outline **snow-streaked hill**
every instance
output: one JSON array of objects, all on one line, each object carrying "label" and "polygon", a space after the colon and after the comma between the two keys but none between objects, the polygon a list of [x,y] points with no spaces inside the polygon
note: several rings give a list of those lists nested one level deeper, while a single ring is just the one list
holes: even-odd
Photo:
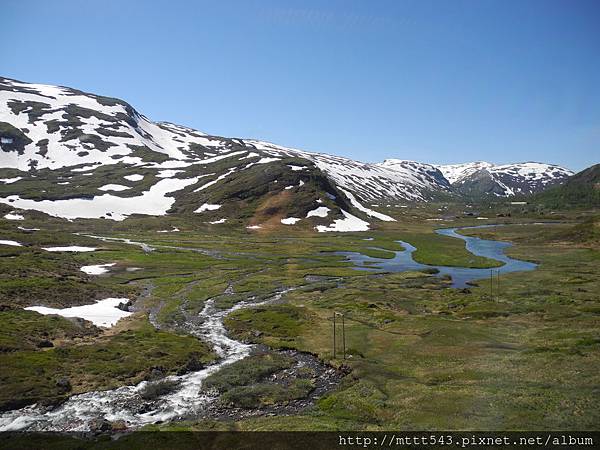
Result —
[{"label": "snow-streaked hill", "polygon": [[[28,83],[0,78],[0,202],[22,209],[31,209],[66,218],[104,218],[121,220],[133,214],[159,215],[173,212],[205,215],[208,223],[222,223],[239,209],[226,207],[230,203],[261,209],[261,198],[280,196],[301,210],[293,212],[300,218],[280,217],[279,224],[313,223],[332,230],[334,222],[347,220],[351,213],[368,220],[394,220],[390,216],[366,207],[363,203],[383,200],[389,202],[429,200],[442,192],[450,192],[450,186],[432,166],[410,163],[393,165],[363,163],[346,158],[298,150],[260,141],[213,136],[185,127],[164,122],[154,123],[121,100],[84,93],[70,88]],[[320,206],[327,207],[330,212],[326,217],[306,215]],[[221,208],[201,208],[205,205],[225,205]],[[274,212],[286,215],[286,206]]]},{"label": "snow-streaked hill", "polygon": [[562,183],[574,173],[570,170],[556,165],[534,162],[529,162],[500,165],[495,165],[487,162],[480,161],[469,163],[437,166],[456,190],[463,194],[470,195],[482,195],[509,196],[520,194],[529,194],[539,192],[551,186]]}]

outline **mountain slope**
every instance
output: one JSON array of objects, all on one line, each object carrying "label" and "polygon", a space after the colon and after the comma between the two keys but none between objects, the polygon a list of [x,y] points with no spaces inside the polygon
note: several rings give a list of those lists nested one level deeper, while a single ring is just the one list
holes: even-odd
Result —
[{"label": "mountain slope", "polygon": [[121,100],[89,94],[71,88],[26,83],[0,78],[0,202],[21,209],[31,209],[66,218],[99,218],[122,220],[133,214],[161,215],[171,212],[182,214],[200,214],[211,223],[233,218],[247,220],[251,223],[277,220],[284,225],[303,221],[334,230],[336,221],[357,223],[359,228],[365,229],[365,220],[394,220],[388,216],[364,206],[363,201],[418,201],[433,198],[438,192],[450,190],[442,176],[434,177],[418,166],[395,170],[376,164],[367,164],[345,158],[297,150],[261,141],[212,136],[192,129],[164,122],[154,123]]},{"label": "mountain slope", "polygon": [[574,172],[556,165],[533,162],[497,165],[482,161],[452,165],[442,165],[437,167],[450,182],[453,188],[465,196],[472,197],[487,196],[491,195],[501,197],[523,194],[530,194],[540,192],[552,186],[563,183]]},{"label": "mountain slope", "polygon": [[589,206],[600,207],[600,164],[596,164],[572,176],[562,185],[551,188],[533,197],[531,201],[552,208],[589,207]]}]

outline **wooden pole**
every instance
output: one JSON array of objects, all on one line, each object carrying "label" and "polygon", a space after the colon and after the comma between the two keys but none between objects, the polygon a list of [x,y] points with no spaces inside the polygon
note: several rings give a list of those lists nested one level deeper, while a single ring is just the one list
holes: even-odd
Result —
[{"label": "wooden pole", "polygon": [[493,270],[490,270],[490,297],[492,301],[493,299]]},{"label": "wooden pole", "polygon": [[499,298],[500,292],[500,270],[497,270],[497,294]]},{"label": "wooden pole", "polygon": [[343,350],[343,359],[346,359],[346,351],[345,332],[345,317],[343,313],[342,316],[342,332]]},{"label": "wooden pole", "polygon": [[337,358],[336,357],[336,315],[334,311],[333,316],[333,359]]}]

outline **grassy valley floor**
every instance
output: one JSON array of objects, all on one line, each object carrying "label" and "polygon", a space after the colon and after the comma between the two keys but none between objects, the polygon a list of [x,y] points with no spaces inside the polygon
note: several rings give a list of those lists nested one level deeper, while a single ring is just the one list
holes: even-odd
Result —
[{"label": "grassy valley floor", "polygon": [[[316,234],[284,230],[265,233],[202,225],[183,219],[131,219],[117,225],[104,221],[69,223],[51,220],[17,224],[42,230],[26,233],[7,220],[0,223],[1,239],[18,241],[23,247],[0,246],[0,384],[0,407],[6,410],[37,402],[54,403],[74,393],[104,389],[198,369],[217,359],[211,347],[190,335],[185,323],[195,320],[209,298],[222,310],[247,299],[263,299],[284,288],[295,288],[276,302],[231,313],[224,322],[232,337],[274,349],[241,361],[234,375],[224,370],[207,384],[221,393],[224,406],[240,408],[284,404],[307,396],[311,389],[311,373],[290,380],[286,393],[270,383],[291,366],[290,357],[276,350],[294,349],[313,354],[326,363],[349,372],[334,389],[321,395],[308,406],[291,414],[209,420],[192,419],[147,427],[151,429],[327,430],[434,429],[472,430],[559,429],[595,429],[600,421],[600,297],[600,247],[595,222],[584,230],[572,224],[510,226],[473,230],[464,233],[516,243],[507,251],[511,256],[540,263],[536,271],[502,275],[491,296],[489,278],[467,289],[450,289],[446,280],[428,272],[380,273],[358,271],[333,251],[354,251],[387,259],[402,249],[397,240],[407,241],[418,248],[414,259],[427,264],[494,268],[497,262],[469,254],[462,240],[436,235],[435,227],[475,224],[475,220],[432,222],[421,216],[386,224],[371,232],[343,234]],[[132,298],[134,314],[107,330],[85,322],[24,311],[22,307],[36,305],[63,307],[89,303],[107,297]],[[347,358],[343,359],[341,343],[333,357],[332,338],[334,311],[344,315]],[[88,253],[50,253],[40,248],[59,245],[84,245],[98,248]],[[154,247],[154,251],[117,241],[102,241],[73,232],[132,239]],[[116,263],[106,275],[87,275],[79,270],[82,265]],[[181,232],[156,233],[176,225]],[[532,221],[513,217],[512,222]]]}]

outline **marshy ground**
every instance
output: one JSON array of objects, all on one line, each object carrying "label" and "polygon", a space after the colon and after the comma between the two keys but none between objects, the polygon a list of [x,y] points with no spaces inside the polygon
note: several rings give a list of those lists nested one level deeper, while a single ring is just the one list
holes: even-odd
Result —
[{"label": "marshy ground", "polygon": [[[213,348],[188,333],[187,323],[197,319],[207,300],[215,298],[215,306],[224,310],[242,301],[266,299],[278,290],[295,288],[276,302],[234,311],[224,319],[231,338],[260,345],[252,355],[207,378],[205,387],[220,397],[205,415],[147,427],[153,429],[327,430],[430,429],[594,429],[600,421],[597,405],[600,398],[600,242],[597,222],[574,214],[564,215],[564,223],[551,226],[519,225],[464,231],[471,235],[514,242],[507,254],[540,264],[536,271],[503,275],[490,296],[490,279],[484,279],[467,289],[449,289],[447,280],[426,272],[376,273],[358,271],[333,251],[356,251],[385,259],[401,248],[395,241],[403,240],[417,247],[414,259],[425,264],[494,268],[496,262],[467,253],[463,241],[433,233],[436,227],[476,224],[474,218],[431,223],[433,208],[365,233],[317,234],[284,230],[266,233],[200,224],[180,219],[132,219],[116,225],[101,221],[66,223],[52,219],[17,225],[42,230],[26,233],[7,220],[0,223],[2,238],[22,242],[23,247],[0,246],[0,406],[4,411],[34,403],[55,404],[76,393],[106,389],[193,371],[219,359]],[[62,307],[88,303],[111,296],[132,298],[135,313],[106,331],[86,322],[24,311],[23,306],[39,305]],[[332,313],[344,313],[347,357],[332,352]],[[154,252],[120,242],[103,242],[74,232],[126,238],[151,244]],[[98,247],[90,253],[49,253],[40,249],[47,245],[84,245]],[[82,265],[116,263],[106,275],[87,275],[79,270]],[[533,222],[541,218],[512,216],[506,223]],[[172,225],[182,230],[174,233],[155,233]]]}]

